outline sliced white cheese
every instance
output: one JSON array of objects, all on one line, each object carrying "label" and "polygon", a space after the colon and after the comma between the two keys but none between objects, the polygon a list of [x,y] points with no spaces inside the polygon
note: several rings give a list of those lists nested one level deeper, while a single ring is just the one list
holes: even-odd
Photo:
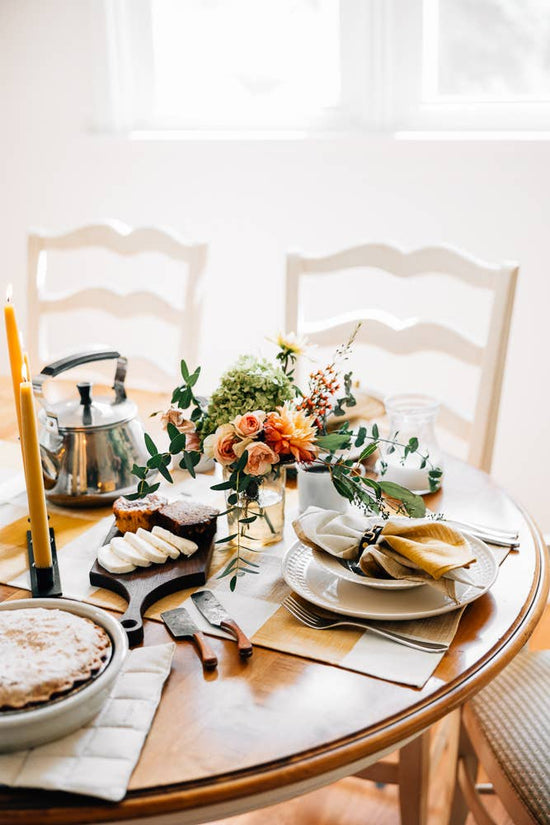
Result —
[{"label": "sliced white cheese", "polygon": [[121,559],[139,567],[147,567],[151,565],[151,560],[138,551],[122,537],[116,537],[111,540],[110,547],[113,553]]},{"label": "sliced white cheese", "polygon": [[190,556],[198,549],[198,545],[194,542],[176,535],[166,529],[159,526],[154,526],[152,530],[152,534],[162,539],[177,548],[183,555]]},{"label": "sliced white cheese", "polygon": [[159,537],[154,535],[150,532],[141,527],[137,530],[136,535],[156,548],[161,552],[166,554],[173,559],[180,557],[180,551],[174,546],[165,541]]},{"label": "sliced white cheese", "polygon": [[114,553],[109,545],[103,545],[98,552],[98,561],[100,565],[108,571],[114,574],[119,574],[131,572],[135,570],[135,566],[129,562],[122,559]]},{"label": "sliced white cheese", "polygon": [[130,544],[142,556],[152,562],[159,564],[163,563],[168,559],[168,554],[163,552],[149,543],[145,541],[134,533],[128,532],[124,535],[124,540]]}]

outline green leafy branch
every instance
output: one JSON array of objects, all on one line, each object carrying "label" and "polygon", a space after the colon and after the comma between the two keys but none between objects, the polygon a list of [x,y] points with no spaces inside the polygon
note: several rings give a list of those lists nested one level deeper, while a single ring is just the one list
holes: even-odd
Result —
[{"label": "green leafy branch", "polygon": [[345,414],[345,410],[344,407],[351,407],[356,406],[357,402],[356,399],[351,391],[352,383],[352,373],[349,372],[344,375],[344,396],[336,400],[336,403],[331,412],[335,416],[341,416]]},{"label": "green leafy branch", "polygon": [[180,363],[180,369],[183,380],[181,384],[174,389],[171,398],[171,403],[184,410],[193,407],[190,417],[190,420],[194,422],[197,429],[201,430],[201,425],[207,416],[207,411],[204,400],[200,397],[195,395],[194,388],[200,376],[201,370],[200,365],[191,373],[186,362],[183,358]]},{"label": "green leafy branch", "polygon": [[[412,517],[423,517],[426,512],[425,504],[421,496],[394,482],[381,480],[376,481],[363,475],[361,469],[362,462],[374,453],[382,442],[388,445],[387,452],[392,453],[398,447],[403,448],[403,464],[409,454],[419,454],[421,470],[429,465],[428,476],[431,491],[435,491],[439,486],[442,470],[431,463],[428,454],[420,454],[418,438],[413,437],[405,444],[397,441],[398,432],[390,439],[381,438],[377,424],[373,424],[369,436],[367,427],[361,426],[355,434],[346,424],[337,432],[319,436],[315,443],[329,455],[316,459],[315,464],[325,465],[331,475],[332,482],[339,493],[351,503],[368,513],[374,512],[388,518],[390,512],[384,500],[384,495],[400,502],[400,510]],[[351,459],[335,455],[339,451],[362,447],[368,441],[357,459]]]},{"label": "green leafy branch", "polygon": [[136,500],[156,491],[160,487],[160,482],[150,484],[149,479],[159,473],[168,483],[173,483],[173,479],[169,469],[172,457],[181,453],[182,457],[179,463],[180,467],[188,470],[192,477],[196,477],[195,468],[201,458],[201,453],[197,451],[189,451],[185,449],[186,443],[186,434],[179,431],[175,425],[170,422],[167,426],[167,430],[170,440],[168,451],[160,452],[150,435],[145,433],[145,444],[150,456],[145,466],[134,464],[132,468],[132,474],[138,478],[138,485],[135,493],[126,495],[127,500]]}]

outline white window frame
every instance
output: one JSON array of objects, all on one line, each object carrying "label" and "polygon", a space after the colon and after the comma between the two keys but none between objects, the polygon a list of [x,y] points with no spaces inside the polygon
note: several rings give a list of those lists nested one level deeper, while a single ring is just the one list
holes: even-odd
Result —
[{"label": "white window frame", "polygon": [[[102,103],[98,116],[99,129],[131,136],[265,136],[276,137],[343,133],[504,132],[550,132],[550,101],[518,99],[507,102],[476,98],[431,97],[427,81],[422,75],[424,12],[438,0],[341,0],[340,38],[345,47],[341,51],[341,105],[319,116],[257,123],[249,121],[225,123],[213,117],[210,121],[189,119],[153,120],[150,113],[153,90],[153,60],[150,0],[103,0],[102,40],[108,56],[108,67],[100,77],[98,98]],[[137,48],[140,60],[133,60],[132,53]],[[437,60],[437,54],[427,54],[428,59]]]},{"label": "white window frame", "polygon": [[426,69],[428,61],[435,65],[438,53],[430,48],[430,43],[423,43],[423,31],[437,24],[436,8],[438,0],[389,0],[391,20],[389,24],[391,42],[388,49],[387,60],[390,74],[392,109],[385,127],[392,130],[427,131],[481,131],[485,132],[544,131],[550,130],[550,101],[533,98],[515,98],[508,101],[496,100],[490,97],[436,96],[434,88],[430,88],[429,75]]}]

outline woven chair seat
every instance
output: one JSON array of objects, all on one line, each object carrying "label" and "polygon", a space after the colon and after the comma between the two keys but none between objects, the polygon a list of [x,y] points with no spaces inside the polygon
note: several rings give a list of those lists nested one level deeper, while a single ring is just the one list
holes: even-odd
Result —
[{"label": "woven chair seat", "polygon": [[525,651],[516,657],[507,668],[468,704],[474,712],[481,729],[505,775],[524,805],[538,823],[550,825],[550,651],[531,652]]}]

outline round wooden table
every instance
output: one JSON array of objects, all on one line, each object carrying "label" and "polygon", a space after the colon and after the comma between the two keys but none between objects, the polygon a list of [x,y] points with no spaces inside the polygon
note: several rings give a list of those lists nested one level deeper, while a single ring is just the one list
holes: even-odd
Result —
[{"label": "round wooden table", "polygon": [[[486,685],[518,652],[530,636],[545,606],[548,588],[546,552],[541,535],[527,513],[514,503],[488,476],[456,460],[449,460],[443,491],[428,500],[429,506],[470,520],[520,529],[521,546],[504,561],[493,589],[466,609],[453,645],[423,689],[415,689],[258,647],[250,660],[243,662],[236,656],[234,644],[215,638],[210,641],[219,658],[218,672],[204,673],[190,644],[178,644],[170,678],[125,799],[117,805],[80,797],[34,791],[3,790],[0,794],[0,821],[5,825],[56,825],[63,823],[98,823],[138,818],[157,823],[193,823],[204,822],[272,804],[319,787],[360,770],[437,721]],[[145,645],[169,640],[161,623],[146,622]],[[13,595],[13,589],[0,586],[0,599]]]}]

